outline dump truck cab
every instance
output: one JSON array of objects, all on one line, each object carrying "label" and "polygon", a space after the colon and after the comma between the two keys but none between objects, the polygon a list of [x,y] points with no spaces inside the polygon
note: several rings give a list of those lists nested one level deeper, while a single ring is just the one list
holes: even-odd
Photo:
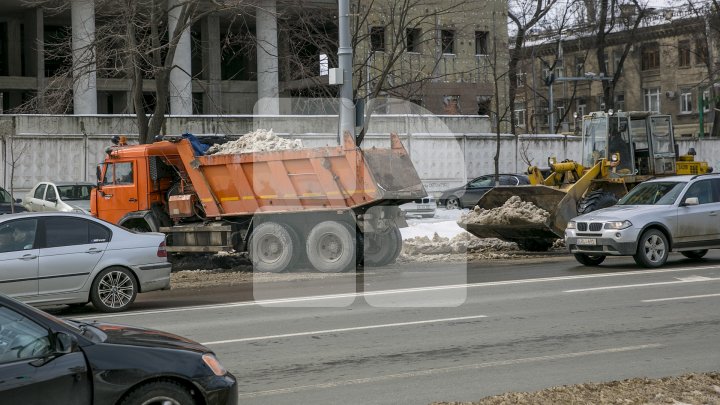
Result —
[{"label": "dump truck cab", "polygon": [[106,149],[106,160],[97,166],[97,185],[91,197],[91,214],[99,218],[132,229],[142,231],[159,231],[160,225],[157,216],[152,214],[153,209],[161,213],[166,193],[173,183],[174,172],[178,171],[165,162],[181,163],[175,144],[168,142],[157,142],[152,144],[124,146],[112,146]]}]

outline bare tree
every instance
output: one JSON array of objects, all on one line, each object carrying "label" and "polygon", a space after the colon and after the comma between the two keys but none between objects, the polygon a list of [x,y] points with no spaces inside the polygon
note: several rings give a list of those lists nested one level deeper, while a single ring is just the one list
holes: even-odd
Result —
[{"label": "bare tree", "polygon": [[[60,67],[50,79],[47,85],[37,97],[24,105],[21,111],[31,111],[44,106],[50,112],[68,112],[73,79],[72,71],[93,72],[102,77],[127,79],[130,83],[130,94],[141,143],[148,143],[161,132],[167,114],[170,94],[170,71],[180,68],[173,61],[182,34],[207,15],[227,10],[235,10],[239,16],[242,0],[227,0],[222,2],[214,0],[95,0],[96,38],[81,51],[91,56],[86,61],[71,61],[71,35],[66,35],[48,48],[48,59],[60,62]],[[54,0],[23,0],[27,5],[44,8],[49,15],[66,12],[70,2]],[[148,81],[153,81],[153,101],[148,103],[144,95],[150,86],[144,85]],[[174,30],[170,31],[168,19],[171,12],[176,16]]]},{"label": "bare tree", "polygon": [[5,162],[10,171],[9,176],[9,191],[12,200],[10,202],[11,213],[15,212],[14,196],[15,186],[15,173],[23,156],[28,150],[28,143],[15,139],[15,134],[12,132],[4,134],[3,139],[7,153]]},{"label": "bare tree", "polygon": [[[522,57],[523,47],[525,44],[527,33],[545,17],[556,4],[557,0],[514,0],[510,2],[510,8],[508,12],[508,18],[514,26],[514,43],[510,50],[510,56],[508,66],[509,89],[508,94],[508,103],[514,110],[514,105],[517,93],[517,86],[518,64]],[[511,133],[516,134],[516,117],[511,113],[510,120]]]}]

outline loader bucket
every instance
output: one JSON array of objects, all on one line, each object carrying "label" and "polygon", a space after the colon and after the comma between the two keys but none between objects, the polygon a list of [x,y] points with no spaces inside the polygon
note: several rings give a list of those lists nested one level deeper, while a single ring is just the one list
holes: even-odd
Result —
[{"label": "loader bucket", "polygon": [[[555,240],[563,235],[566,223],[559,225],[556,217],[565,218],[567,209],[566,192],[557,188],[545,186],[516,186],[506,187],[496,187],[487,192],[477,203],[480,208],[489,209],[500,207],[512,196],[519,196],[521,200],[531,202],[538,207],[550,212],[550,216],[546,222],[541,224],[532,224],[528,223],[518,224],[459,224],[470,233],[481,238],[493,237],[512,242],[516,242],[523,248],[529,250],[547,250]],[[576,204],[572,204],[571,208],[575,210]]]}]

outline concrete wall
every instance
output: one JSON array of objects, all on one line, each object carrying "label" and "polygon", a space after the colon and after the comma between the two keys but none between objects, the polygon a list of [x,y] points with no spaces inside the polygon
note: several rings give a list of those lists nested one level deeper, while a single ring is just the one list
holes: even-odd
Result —
[{"label": "concrete wall", "polygon": [[[16,161],[14,184],[18,198],[40,180],[95,181],[95,166],[101,161],[113,135],[127,135],[132,142],[137,133],[133,116],[73,116],[9,115],[0,117],[0,133],[2,137],[0,177],[3,188],[10,189],[10,162]],[[462,184],[469,178],[493,172],[496,138],[486,117],[472,116],[430,116],[387,115],[374,117],[363,147],[389,147],[389,132],[397,132],[408,150],[419,174],[430,193]],[[260,118],[249,116],[188,116],[168,118],[165,134],[189,132],[200,135],[240,135],[257,128],[272,128],[278,135],[302,139],[307,147],[331,145],[336,143],[337,116],[269,116]],[[580,138],[557,135],[525,135],[515,138],[511,135],[502,135],[500,145],[500,172],[525,172],[526,166],[523,155],[534,164],[545,167],[547,157],[554,156],[559,160],[580,158]],[[708,161],[713,167],[720,168],[720,139],[678,141],[682,154],[692,147],[698,152],[698,159]]]}]

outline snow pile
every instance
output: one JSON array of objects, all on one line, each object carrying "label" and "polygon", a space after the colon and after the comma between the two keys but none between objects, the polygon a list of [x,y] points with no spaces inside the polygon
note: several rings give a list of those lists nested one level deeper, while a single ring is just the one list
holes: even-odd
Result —
[{"label": "snow pile", "polygon": [[[425,261],[430,258],[422,258],[428,256],[458,254],[473,254],[473,258],[506,258],[511,256],[506,253],[518,251],[518,246],[514,243],[506,242],[493,238],[478,238],[466,232],[464,232],[451,238],[443,237],[435,233],[432,238],[425,236],[419,236],[403,240],[403,249],[401,255],[402,261]],[[431,259],[437,261],[437,257]]]},{"label": "snow pile", "polygon": [[480,208],[477,205],[474,210],[462,216],[458,222],[460,224],[499,225],[541,224],[547,220],[550,214],[545,210],[534,205],[533,203],[522,201],[519,196],[512,196],[500,207],[495,208],[488,210]]},{"label": "snow pile", "polygon": [[239,139],[222,144],[216,144],[209,148],[206,155],[220,155],[261,152],[279,150],[294,150],[303,148],[301,139],[285,139],[273,134],[272,130],[259,129],[241,136]]}]

